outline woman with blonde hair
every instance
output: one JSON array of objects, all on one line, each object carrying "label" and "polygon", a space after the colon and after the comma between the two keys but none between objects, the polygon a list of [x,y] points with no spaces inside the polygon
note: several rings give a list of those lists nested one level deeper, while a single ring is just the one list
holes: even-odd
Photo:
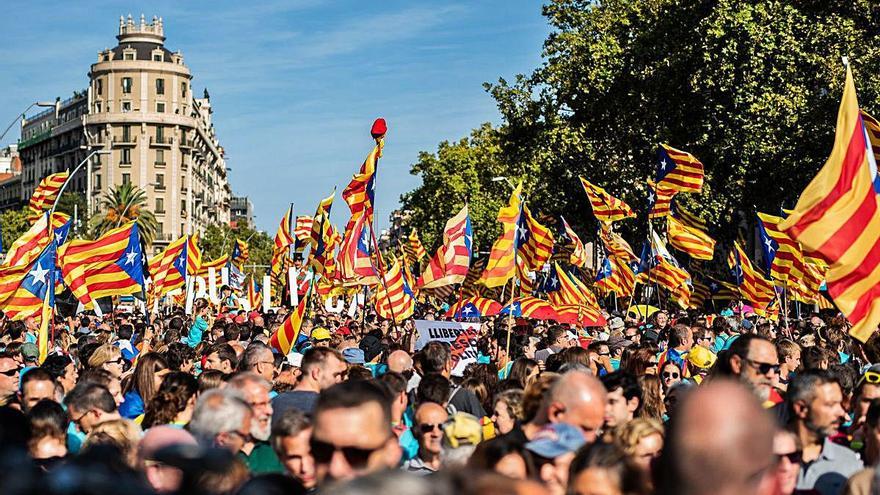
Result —
[{"label": "woman with blonde hair", "polygon": [[127,465],[133,468],[137,467],[137,447],[142,436],[142,431],[140,427],[132,421],[124,419],[117,419],[100,423],[93,428],[89,433],[83,445],[84,451],[99,445],[108,445],[117,448],[120,452],[122,458]]},{"label": "woman with blonde hair", "polygon": [[638,377],[639,386],[642,390],[642,402],[638,412],[638,417],[653,419],[663,422],[662,421],[666,412],[665,403],[665,398],[661,380],[657,375],[646,375]]},{"label": "woman with blonde hair", "polygon": [[119,348],[111,344],[103,344],[96,349],[91,355],[88,360],[88,367],[94,369],[102,369],[107,371],[115,378],[120,378],[123,373],[125,361]]},{"label": "woman with blonde hair", "polygon": [[659,456],[663,448],[665,435],[664,428],[661,422],[655,419],[647,418],[636,418],[616,428],[614,441],[636,466],[642,469],[645,473],[649,473],[652,460]]},{"label": "woman with blonde hair", "polygon": [[494,423],[496,432],[500,435],[509,433],[515,430],[521,430],[521,424],[523,417],[523,391],[516,389],[511,389],[496,394],[494,398],[493,410],[491,412],[491,419]]}]

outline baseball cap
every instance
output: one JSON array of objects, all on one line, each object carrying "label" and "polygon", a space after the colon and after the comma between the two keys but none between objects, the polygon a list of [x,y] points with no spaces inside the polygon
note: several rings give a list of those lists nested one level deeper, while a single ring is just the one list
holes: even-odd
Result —
[{"label": "baseball cap", "polygon": [[21,345],[20,351],[25,360],[32,361],[39,359],[39,350],[37,345],[31,342],[28,342]]},{"label": "baseball cap", "polygon": [[479,420],[473,415],[463,412],[456,412],[444,425],[443,429],[444,435],[444,442],[454,448],[467,445],[477,445],[482,439],[482,427]]},{"label": "baseball cap", "polygon": [[624,322],[622,318],[618,317],[614,317],[609,321],[608,325],[611,330],[618,330],[623,328],[624,326]]},{"label": "baseball cap", "polygon": [[342,354],[344,358],[348,363],[361,365],[365,363],[365,355],[364,351],[358,348],[353,347],[342,350]]},{"label": "baseball cap", "polygon": [[554,423],[546,426],[535,434],[532,440],[525,444],[525,448],[531,452],[547,459],[553,459],[567,453],[576,451],[586,443],[582,433],[579,429],[566,423]]},{"label": "baseball cap", "polygon": [[312,330],[311,335],[312,340],[318,341],[327,340],[331,339],[331,335],[328,329],[321,327],[319,327]]},{"label": "baseball cap", "polygon": [[606,344],[612,349],[624,348],[629,346],[634,343],[630,340],[629,340],[622,336],[616,335],[609,338]]},{"label": "baseball cap", "polygon": [[296,352],[289,352],[286,357],[287,360],[290,365],[297,368],[301,367],[302,360],[303,358],[303,354]]},{"label": "baseball cap", "polygon": [[687,354],[687,358],[688,362],[699,368],[704,370],[712,367],[717,359],[716,355],[706,348],[701,346],[694,346]]}]

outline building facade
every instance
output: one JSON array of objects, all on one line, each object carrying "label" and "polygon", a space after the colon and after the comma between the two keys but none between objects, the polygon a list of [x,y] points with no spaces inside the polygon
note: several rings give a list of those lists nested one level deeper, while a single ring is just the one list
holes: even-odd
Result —
[{"label": "building facade", "polygon": [[41,178],[50,173],[74,168],[94,149],[108,150],[109,154],[95,155],[73,179],[68,189],[85,194],[87,207],[92,214],[100,212],[101,199],[106,192],[126,182],[144,190],[148,200],[147,207],[155,214],[159,227],[154,243],[155,250],[183,235],[203,231],[209,224],[230,223],[231,194],[225,157],[212,122],[212,105],[206,89],[202,98],[194,97],[191,85],[193,77],[180,52],[172,52],[165,47],[163,19],[155,17],[148,24],[143,17],[137,23],[130,17],[120,19],[117,47],[98,52],[97,62],[90,66],[88,88],[62,103],[58,112],[51,109],[24,120],[19,148],[22,162],[22,199],[26,202]]},{"label": "building facade", "polygon": [[1,149],[0,150],[0,210],[12,207],[16,207],[20,206],[21,175],[21,162],[19,154],[17,150],[17,145],[13,144]]},{"label": "building facade", "polygon": [[240,225],[253,228],[255,225],[254,220],[253,205],[248,196],[233,196],[231,202],[231,219],[230,226],[235,227]]}]

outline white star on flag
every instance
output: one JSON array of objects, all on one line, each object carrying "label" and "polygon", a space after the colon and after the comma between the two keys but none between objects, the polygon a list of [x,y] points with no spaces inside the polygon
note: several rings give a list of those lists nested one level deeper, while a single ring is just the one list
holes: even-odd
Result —
[{"label": "white star on flag", "polygon": [[665,158],[662,160],[661,161],[661,170],[666,170],[668,163]]},{"label": "white star on flag", "polygon": [[43,267],[38,262],[36,266],[30,273],[31,278],[32,276],[32,281],[35,285],[36,283],[45,284],[46,282],[46,277],[50,271]]},{"label": "white star on flag", "polygon": [[518,225],[517,230],[519,234],[520,239],[525,239],[527,235],[527,231],[523,225]]},{"label": "white star on flag", "polygon": [[134,265],[135,262],[138,255],[138,253],[136,253],[133,247],[129,252],[125,254],[126,259],[125,264],[126,265],[130,265],[128,264]]},{"label": "white star on flag", "polygon": [[462,314],[466,315],[470,315],[468,314],[472,313],[472,309],[470,305],[468,305],[464,307],[462,311]]},{"label": "white star on flag", "polygon": [[772,241],[770,238],[766,238],[765,240],[765,244],[767,247],[768,251],[772,253],[774,250],[773,246],[772,245]]}]

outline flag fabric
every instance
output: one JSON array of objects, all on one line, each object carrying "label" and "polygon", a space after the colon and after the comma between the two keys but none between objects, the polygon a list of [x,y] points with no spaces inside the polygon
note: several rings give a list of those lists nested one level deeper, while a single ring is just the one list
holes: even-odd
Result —
[{"label": "flag fabric", "polygon": [[366,223],[366,216],[361,215],[346,233],[341,246],[339,267],[341,276],[345,285],[363,285],[370,286],[378,283],[378,276],[371,257],[371,248],[369,227]]},{"label": "flag fabric", "polygon": [[550,257],[553,251],[554,241],[551,230],[538,222],[532,215],[527,205],[523,202],[522,211],[517,228],[517,243],[519,251],[518,254],[524,261],[526,267],[530,270],[541,270]]},{"label": "flag fabric", "polygon": [[461,286],[462,294],[466,296],[478,296],[485,287],[478,285],[480,281],[481,275],[486,265],[486,258],[478,258],[472,262],[464,281]]},{"label": "flag fabric", "polygon": [[[10,245],[3,263],[6,266],[28,265],[45,250],[49,243],[50,235],[47,225],[48,221],[48,214],[44,213],[30,228]],[[65,242],[70,229],[70,217],[64,213],[56,212],[52,216],[52,225],[56,246]]]},{"label": "flag fabric", "polygon": [[758,309],[766,309],[775,297],[775,292],[771,283],[765,279],[763,275],[752,266],[751,262],[746,255],[737,242],[734,242],[734,249],[731,250],[728,257],[728,264],[732,272],[735,282],[739,289],[740,297]]},{"label": "flag fabric", "polygon": [[552,305],[577,304],[583,304],[585,297],[564,270],[562,270],[558,263],[554,263],[542,288],[547,295],[547,299]]},{"label": "flag fabric", "polygon": [[[49,243],[44,248],[29,264],[0,267],[0,307],[7,318],[14,320],[23,320],[29,317],[41,318],[44,303],[54,304],[54,298],[56,255],[56,249],[54,243]],[[52,294],[47,296],[46,291]]]},{"label": "flag fabric", "polygon": [[475,296],[462,299],[454,303],[446,313],[445,316],[451,318],[475,318],[493,316],[498,314],[503,306],[500,303],[491,299]]},{"label": "flag fabric", "polygon": [[678,191],[657,186],[655,182],[649,180],[647,183],[649,187],[648,196],[648,215],[650,219],[666,217],[670,214],[672,201],[674,196]]},{"label": "flag fabric", "polygon": [[203,277],[207,279],[209,272],[209,268],[215,268],[215,280],[219,286],[222,276],[221,270],[230,264],[230,255],[224,255],[214,260],[201,262],[196,275]]},{"label": "flag fabric", "polygon": [[384,146],[384,138],[376,138],[376,145],[370,152],[361,166],[358,173],[354,175],[347,187],[343,190],[342,197],[349,206],[351,217],[345,230],[350,228],[360,215],[366,215],[368,224],[373,223],[373,209],[375,189],[376,167]]},{"label": "flag fabric", "polygon": [[604,224],[600,224],[600,229],[599,236],[609,256],[618,257],[628,262],[633,260],[640,259],[635,255],[631,246],[618,234],[614,232],[610,226]]},{"label": "flag fabric", "polygon": [[244,265],[248,261],[249,257],[249,246],[247,242],[236,238],[233,248],[231,259],[232,262],[240,267]]},{"label": "flag fabric", "polygon": [[691,309],[697,309],[702,308],[711,295],[709,286],[695,278],[692,281],[692,290],[688,306]]},{"label": "flag fabric", "polygon": [[635,287],[635,274],[629,264],[617,257],[611,256],[604,259],[596,277],[595,286],[599,291],[606,294],[613,293],[619,296],[624,297],[631,295]]},{"label": "flag fabric", "polygon": [[682,308],[687,308],[689,304],[691,296],[690,277],[689,273],[683,269],[674,265],[664,258],[660,257],[648,273],[648,281],[655,283],[667,290],[670,294],[673,300],[677,302]]},{"label": "flag fabric", "polygon": [[706,221],[694,214],[690,212],[680,205],[678,201],[673,201],[671,207],[671,215],[677,219],[686,226],[704,231],[709,230]]},{"label": "flag fabric", "polygon": [[196,233],[188,237],[187,246],[187,276],[194,276],[200,272],[202,261],[202,253],[199,244],[199,234]]},{"label": "flag fabric", "polygon": [[695,259],[704,260],[712,260],[714,256],[715,241],[703,231],[686,225],[675,218],[671,216],[667,218],[667,232],[669,244],[677,249],[686,253]]},{"label": "flag fabric", "polygon": [[427,252],[421,242],[417,232],[415,228],[413,228],[408,238],[408,252],[414,261],[419,261],[426,256],[427,256]]},{"label": "flag fabric", "polygon": [[763,213],[757,213],[759,230],[763,255],[764,269],[770,273],[773,279],[782,282],[782,285],[798,285],[805,275],[806,268],[801,246],[784,232],[779,229],[779,225],[784,218]]},{"label": "flag fabric", "polygon": [[867,132],[867,133],[875,163],[880,159],[880,122],[863,110],[860,111],[864,126]]},{"label": "flag fabric", "polygon": [[293,215],[293,207],[291,206],[282,218],[274,238],[273,253],[271,263],[270,273],[273,279],[277,281],[280,280],[286,266],[286,261],[290,255],[289,249],[291,245],[295,244],[295,239],[291,232],[291,219]]},{"label": "flag fabric", "polygon": [[97,299],[104,297],[140,293],[144,286],[144,257],[138,226],[134,221],[123,226],[109,231],[94,241],[84,240],[72,240],[58,248],[58,261],[65,284],[70,288],[74,296],[84,305],[94,304]]},{"label": "flag fabric", "polygon": [[259,310],[262,305],[262,293],[261,289],[257,284],[253,273],[249,278],[249,282],[247,290],[247,299],[251,310]]},{"label": "flag fabric", "polygon": [[335,236],[335,230],[330,222],[330,214],[335,194],[335,188],[333,193],[319,202],[313,219],[312,228],[308,241],[312,248],[309,257],[308,265],[312,267],[315,273],[323,275],[325,271],[335,258],[334,246]]},{"label": "flag fabric", "polygon": [[47,210],[51,209],[58,197],[60,190],[69,177],[69,172],[66,171],[49,175],[43,178],[30,199],[28,206],[28,214],[27,218],[30,223],[38,221],[42,213]]},{"label": "flag fabric", "polygon": [[298,306],[293,310],[270,338],[269,345],[283,355],[289,354],[298,339],[306,307],[307,300],[304,298],[299,301]]},{"label": "flag fabric", "polygon": [[158,297],[176,289],[184,287],[187,277],[187,272],[190,242],[187,235],[172,242],[160,253],[149,259],[148,264],[153,286],[154,294]]},{"label": "flag fabric", "polygon": [[303,215],[296,217],[296,221],[294,233],[295,238],[299,243],[300,246],[304,245],[310,238],[314,220],[312,216]]},{"label": "flag fabric", "polygon": [[632,218],[636,216],[633,210],[623,201],[612,196],[603,189],[580,177],[580,180],[591,205],[594,214],[599,221],[609,223],[627,218]]},{"label": "flag fabric", "polygon": [[594,322],[602,318],[601,311],[596,298],[592,291],[575,276],[568,273],[560,267],[558,263],[555,263],[545,283],[544,289],[551,304],[559,316],[553,319],[563,323],[569,322],[574,323],[584,318],[589,321]]},{"label": "flag fabric", "polygon": [[838,115],[834,145],[831,154],[823,167],[802,193],[794,211],[779,225],[780,229],[799,242],[807,255],[822,257],[829,267],[826,277],[828,293],[853,326],[849,333],[864,342],[875,332],[880,321],[880,272],[877,268],[880,261],[880,208],[878,196],[880,189],[873,149],[864,120],[859,110],[851,69],[847,66],[846,81]]},{"label": "flag fabric", "polygon": [[522,212],[521,203],[521,196],[522,184],[520,183],[512,193],[507,206],[500,208],[497,219],[502,225],[502,234],[494,243],[491,249],[486,270],[482,273],[481,282],[488,288],[502,286],[514,276],[516,268],[515,260],[517,249],[519,219]]},{"label": "flag fabric", "polygon": [[587,253],[584,245],[580,238],[573,230],[564,218],[561,217],[564,232],[564,236],[568,239],[572,246],[572,251],[569,258],[569,262],[573,265],[579,267],[584,267],[587,263]]},{"label": "flag fabric", "polygon": [[443,242],[424,270],[416,283],[416,287],[429,289],[463,282],[468,273],[472,251],[472,242],[473,234],[467,205],[465,205],[459,213],[447,221],[443,233]]},{"label": "flag fabric", "polygon": [[375,308],[378,315],[383,318],[393,320],[398,323],[413,315],[415,307],[415,297],[409,286],[404,279],[400,260],[396,259],[393,265],[384,275],[382,282],[378,285],[375,297]]},{"label": "flag fabric", "polygon": [[498,314],[509,315],[515,317],[530,318],[542,320],[555,320],[559,318],[559,314],[549,302],[530,296],[523,296],[514,298],[512,302],[502,307]]},{"label": "flag fabric", "polygon": [[522,258],[517,258],[516,261],[517,269],[516,276],[516,280],[518,283],[519,290],[520,295],[532,295],[536,286],[536,278],[534,272],[528,268]]},{"label": "flag fabric", "polygon": [[697,193],[701,192],[704,178],[704,168],[702,163],[689,153],[671,147],[662,143],[658,149],[659,161],[656,183],[659,187],[670,189],[680,192]]}]

